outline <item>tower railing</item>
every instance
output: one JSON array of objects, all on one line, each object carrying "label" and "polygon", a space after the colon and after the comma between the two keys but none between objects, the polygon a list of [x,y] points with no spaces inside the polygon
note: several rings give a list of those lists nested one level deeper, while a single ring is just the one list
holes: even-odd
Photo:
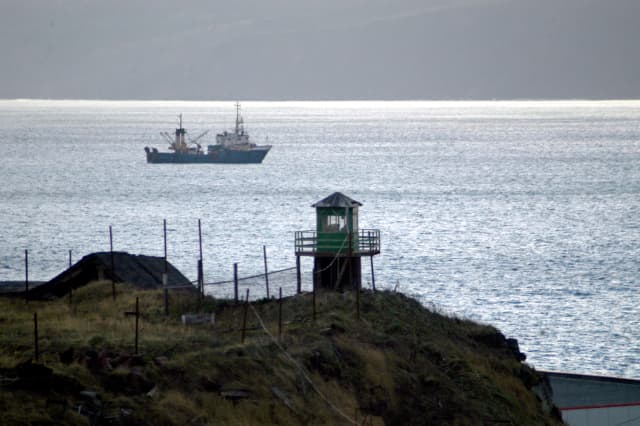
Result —
[{"label": "tower railing", "polygon": [[[343,232],[318,232],[314,230],[295,231],[295,251],[296,255],[308,256],[335,255],[347,256],[349,253],[349,233]],[[357,232],[354,232],[351,241],[351,254],[355,256],[372,256],[380,253],[380,231],[377,229],[361,229]]]}]

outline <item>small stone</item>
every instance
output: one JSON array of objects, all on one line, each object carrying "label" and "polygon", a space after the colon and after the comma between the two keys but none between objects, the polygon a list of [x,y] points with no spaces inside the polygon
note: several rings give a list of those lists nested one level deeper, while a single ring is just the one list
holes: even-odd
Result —
[{"label": "small stone", "polygon": [[145,394],[150,398],[154,398],[157,394],[159,391],[158,386],[156,385],[149,391]]}]

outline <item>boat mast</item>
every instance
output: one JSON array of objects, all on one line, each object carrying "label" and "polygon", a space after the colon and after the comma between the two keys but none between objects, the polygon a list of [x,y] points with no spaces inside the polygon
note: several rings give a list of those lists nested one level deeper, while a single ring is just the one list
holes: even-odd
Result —
[{"label": "boat mast", "polygon": [[236,105],[236,115],[235,130],[235,134],[238,135],[244,132],[242,126],[243,122],[242,118],[240,114],[240,104],[237,100]]},{"label": "boat mast", "polygon": [[177,151],[181,150],[184,143],[185,137],[184,138],[185,132],[184,128],[183,130],[182,121],[182,113],[178,115],[179,119],[179,128],[176,129],[175,134],[174,150]]}]

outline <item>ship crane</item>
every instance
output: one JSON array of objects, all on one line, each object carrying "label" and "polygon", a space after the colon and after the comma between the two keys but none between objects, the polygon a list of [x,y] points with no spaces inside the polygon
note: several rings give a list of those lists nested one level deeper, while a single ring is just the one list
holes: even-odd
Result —
[{"label": "ship crane", "polygon": [[171,136],[168,132],[160,132],[160,133],[167,141],[170,145],[173,145],[174,142]]},{"label": "ship crane", "polygon": [[206,135],[211,130],[206,130],[193,139],[190,139],[190,143],[192,143],[198,145],[200,148],[200,144],[197,143],[197,141]]}]

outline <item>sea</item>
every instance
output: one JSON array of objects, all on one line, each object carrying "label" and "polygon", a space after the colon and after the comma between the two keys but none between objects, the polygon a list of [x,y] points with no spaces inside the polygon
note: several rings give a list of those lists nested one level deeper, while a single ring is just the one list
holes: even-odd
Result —
[{"label": "sea", "polygon": [[[640,101],[573,101],[241,102],[245,126],[254,143],[274,145],[262,165],[191,164],[146,164],[144,147],[168,148],[162,132],[173,133],[180,113],[191,139],[210,129],[199,141],[203,146],[214,141],[215,133],[235,126],[235,102],[0,100],[0,281],[25,280],[25,250],[28,250],[29,280],[49,280],[89,253],[111,249],[163,257],[165,220],[167,232],[167,258],[190,279],[196,280],[200,220],[205,282],[232,280],[235,262],[241,277],[263,273],[266,250],[269,271],[295,267],[294,231],[315,229],[315,210],[311,205],[337,190],[360,202],[360,227],[381,230],[381,254],[373,258],[376,288],[404,292],[443,314],[492,324],[509,337],[517,338],[528,362],[536,369],[640,378]],[[303,290],[310,290],[310,259],[303,258]],[[363,264],[363,286],[370,289],[373,283],[368,258]],[[286,291],[296,287],[292,274]]]}]

